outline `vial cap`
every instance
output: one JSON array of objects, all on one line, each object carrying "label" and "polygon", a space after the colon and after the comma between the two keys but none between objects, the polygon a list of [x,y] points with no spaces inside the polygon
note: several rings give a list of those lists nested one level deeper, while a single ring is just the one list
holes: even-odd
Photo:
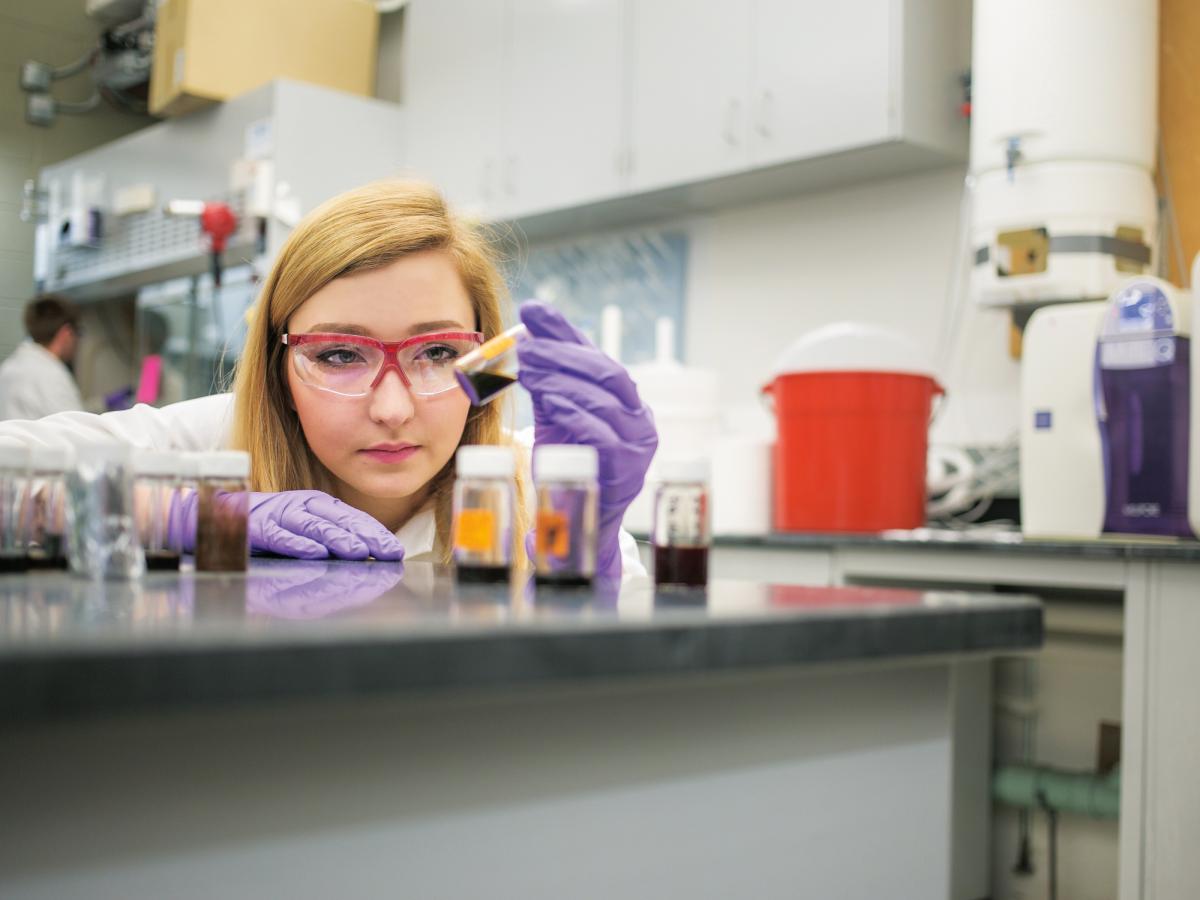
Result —
[{"label": "vial cap", "polygon": [[198,461],[198,477],[219,478],[248,478],[250,473],[250,455],[244,451],[229,450],[231,451],[215,451],[202,454]]},{"label": "vial cap", "polygon": [[24,469],[29,466],[30,456],[29,450],[24,444],[0,444],[0,467],[8,469]]},{"label": "vial cap", "polygon": [[133,448],[130,445],[112,442],[102,442],[84,445],[79,447],[76,454],[78,462],[82,465],[92,466],[113,465],[130,465]]},{"label": "vial cap", "polygon": [[586,445],[550,444],[538,446],[534,454],[534,478],[536,482],[597,480],[598,475],[598,453],[594,447]]},{"label": "vial cap", "polygon": [[201,452],[193,451],[186,451],[176,454],[176,474],[183,478],[194,478],[198,477],[200,468],[200,460],[205,454]]},{"label": "vial cap", "polygon": [[456,472],[459,477],[498,478],[512,478],[515,470],[515,460],[513,449],[508,446],[486,445],[468,445],[459,447],[456,456]]},{"label": "vial cap", "polygon": [[705,457],[670,457],[660,460],[657,465],[658,479],[661,483],[707,483],[710,478],[710,460]]},{"label": "vial cap", "polygon": [[169,452],[140,449],[134,452],[133,464],[135,473],[139,475],[154,476],[172,476],[177,474],[179,468],[178,461],[178,454]]},{"label": "vial cap", "polygon": [[39,448],[31,456],[31,467],[34,472],[53,474],[60,474],[68,472],[73,468],[76,456],[74,448],[69,445],[54,445]]}]

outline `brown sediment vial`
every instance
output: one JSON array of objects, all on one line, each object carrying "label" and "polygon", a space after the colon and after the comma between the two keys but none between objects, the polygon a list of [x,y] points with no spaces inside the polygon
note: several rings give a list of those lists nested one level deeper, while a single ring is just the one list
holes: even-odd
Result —
[{"label": "brown sediment vial", "polygon": [[202,482],[199,487],[195,555],[195,571],[212,572],[246,571],[248,560],[247,518],[248,514],[248,494],[243,483],[222,483]]}]

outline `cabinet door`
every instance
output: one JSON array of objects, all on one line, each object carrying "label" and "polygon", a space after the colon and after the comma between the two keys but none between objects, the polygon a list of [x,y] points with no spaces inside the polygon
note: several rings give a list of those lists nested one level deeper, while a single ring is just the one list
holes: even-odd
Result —
[{"label": "cabinet door", "polygon": [[470,0],[413,0],[406,12],[404,46],[405,165],[409,172],[438,184],[450,202],[464,212],[487,217],[497,210],[501,185],[502,139],[505,3]]},{"label": "cabinet door", "polygon": [[505,138],[507,151],[504,168],[506,215],[513,216],[566,207],[613,196],[623,188],[623,85],[622,52],[623,6],[621,0],[512,0],[508,72],[510,76],[505,111]]},{"label": "cabinet door", "polygon": [[757,165],[820,155],[883,140],[898,132],[898,118],[894,110],[892,69],[899,66],[899,59],[893,60],[892,28],[900,29],[901,5],[893,0],[840,0],[832,4],[815,0],[755,0],[754,47],[752,52],[753,84],[751,103],[750,158]]},{"label": "cabinet door", "polygon": [[749,4],[712,0],[633,0],[632,47],[630,187],[643,190],[699,180],[743,167],[747,158],[746,139],[751,13]]}]

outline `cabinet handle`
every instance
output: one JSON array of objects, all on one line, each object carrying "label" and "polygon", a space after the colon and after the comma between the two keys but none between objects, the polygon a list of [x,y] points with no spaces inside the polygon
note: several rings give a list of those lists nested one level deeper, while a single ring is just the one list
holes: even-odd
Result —
[{"label": "cabinet handle", "polygon": [[732,98],[727,102],[723,133],[726,143],[732,147],[738,146],[740,142],[738,135],[738,124],[740,119],[741,101],[737,98]]},{"label": "cabinet handle", "polygon": [[759,105],[759,114],[757,118],[757,130],[761,136],[768,138],[772,136],[771,122],[773,117],[773,106],[774,102],[773,93],[769,90],[765,90],[761,92]]}]

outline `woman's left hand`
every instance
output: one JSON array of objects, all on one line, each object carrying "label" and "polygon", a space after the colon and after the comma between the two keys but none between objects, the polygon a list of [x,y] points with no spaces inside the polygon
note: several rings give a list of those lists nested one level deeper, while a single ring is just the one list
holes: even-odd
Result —
[{"label": "woman's left hand", "polygon": [[599,529],[597,573],[607,577],[619,577],[621,571],[618,535],[624,512],[641,490],[659,440],[651,413],[638,396],[636,386],[624,368],[593,345],[556,310],[538,301],[528,301],[520,306],[520,316],[530,335],[519,346],[519,381],[532,394],[536,444],[585,444],[595,447],[599,455]]}]

